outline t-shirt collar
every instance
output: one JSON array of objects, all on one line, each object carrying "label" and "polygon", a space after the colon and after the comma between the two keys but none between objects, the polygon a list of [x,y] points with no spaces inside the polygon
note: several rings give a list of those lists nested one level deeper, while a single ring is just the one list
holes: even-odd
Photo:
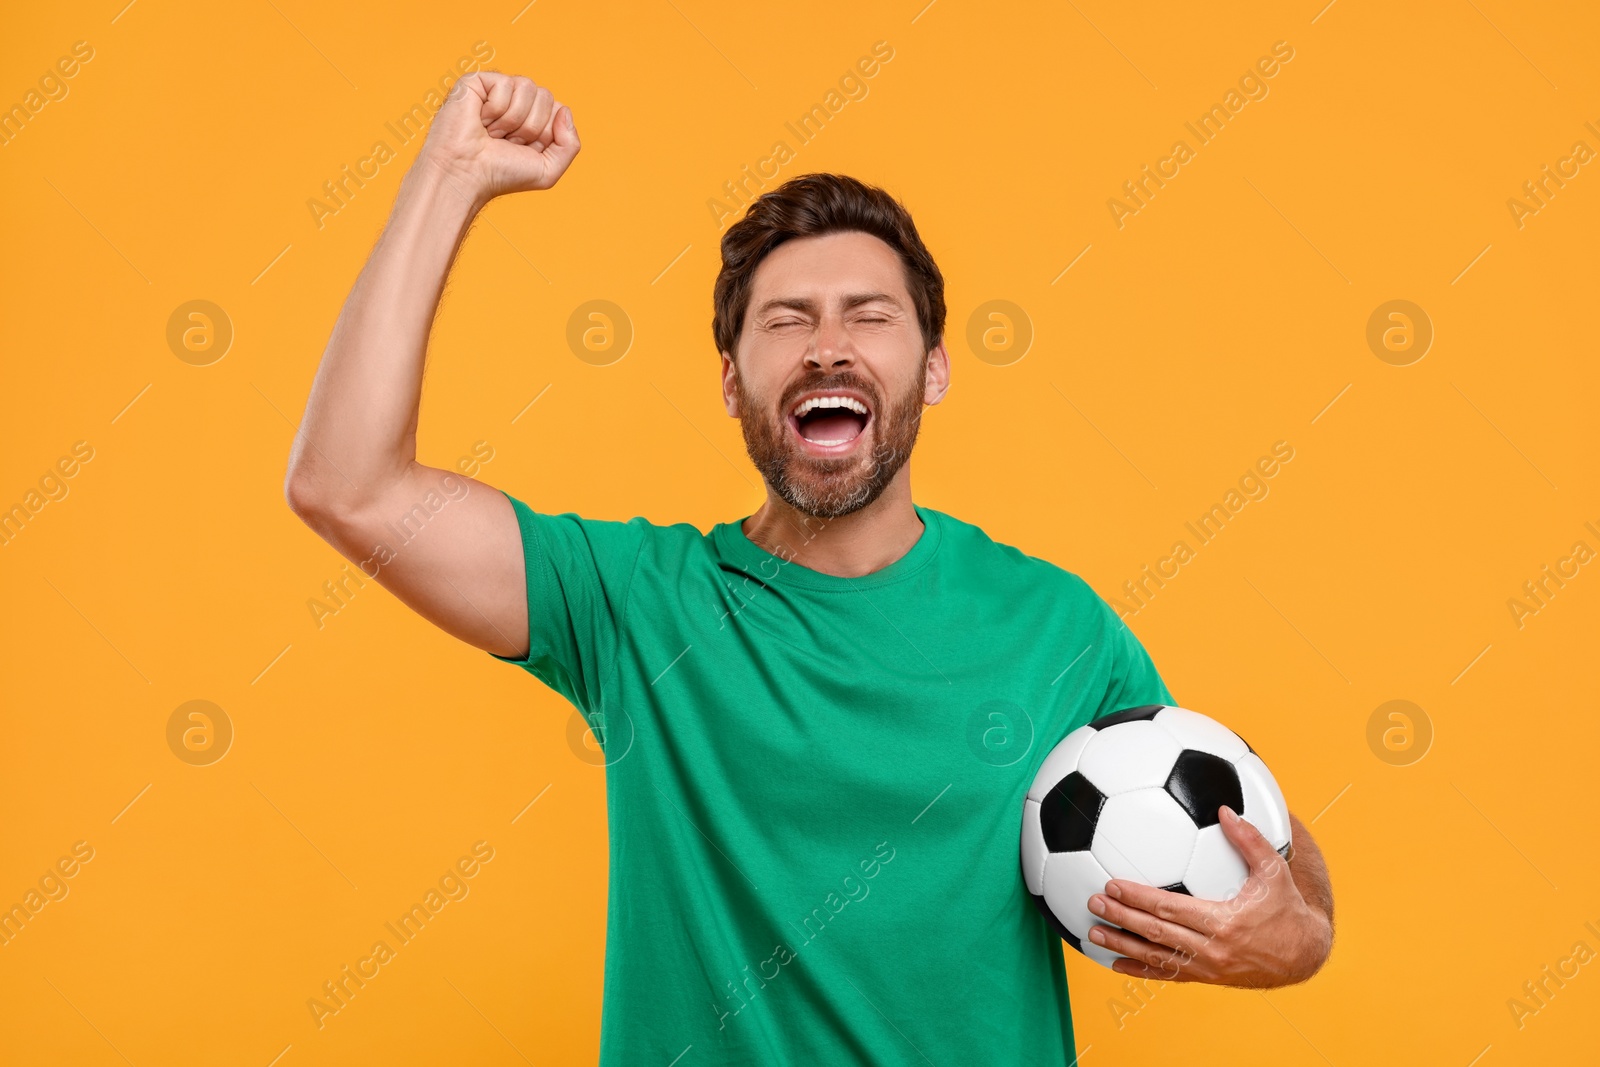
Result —
[{"label": "t-shirt collar", "polygon": [[[884,568],[855,578],[832,575],[809,569],[796,561],[772,554],[750,540],[743,532],[743,523],[749,516],[730,523],[720,523],[713,527],[712,537],[720,556],[751,576],[768,583],[828,591],[846,591],[868,589],[901,580],[921,570],[934,556],[940,544],[942,532],[938,512],[913,504],[914,510],[923,523],[922,533],[912,547],[902,556]],[[802,544],[797,530],[796,536],[775,547],[788,553],[801,549]]]}]

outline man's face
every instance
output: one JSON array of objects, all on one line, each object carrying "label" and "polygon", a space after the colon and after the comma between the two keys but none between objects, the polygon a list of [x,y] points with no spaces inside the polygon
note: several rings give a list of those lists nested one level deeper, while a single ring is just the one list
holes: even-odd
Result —
[{"label": "man's face", "polygon": [[773,491],[801,513],[830,519],[849,514],[873,502],[900,472],[915,442],[924,404],[938,403],[948,386],[949,362],[942,343],[927,352],[899,257],[884,241],[862,232],[845,232],[785,241],[758,266],[736,356],[724,352],[723,387],[728,414],[739,418],[750,457]]}]

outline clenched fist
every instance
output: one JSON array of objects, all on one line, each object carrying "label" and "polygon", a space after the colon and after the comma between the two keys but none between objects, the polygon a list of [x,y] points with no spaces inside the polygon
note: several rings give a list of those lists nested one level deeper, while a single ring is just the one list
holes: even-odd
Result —
[{"label": "clenched fist", "polygon": [[421,152],[421,162],[438,165],[461,191],[483,203],[503,193],[548,189],[558,181],[581,147],[569,108],[556,101],[551,92],[527,78],[486,71],[466,75],[457,82],[434,120]]}]

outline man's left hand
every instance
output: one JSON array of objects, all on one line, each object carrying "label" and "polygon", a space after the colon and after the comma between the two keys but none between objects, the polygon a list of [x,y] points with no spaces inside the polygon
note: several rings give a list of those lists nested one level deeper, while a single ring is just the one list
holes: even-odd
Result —
[{"label": "man's left hand", "polygon": [[1198,982],[1260,989],[1305,981],[1319,968],[1331,949],[1332,931],[1330,916],[1307,902],[1290,872],[1289,865],[1257,829],[1224,805],[1220,810],[1221,830],[1243,856],[1251,872],[1239,893],[1228,901],[1208,901],[1122,879],[1108,881],[1105,893],[1090,897],[1090,912],[1123,929],[1095,925],[1089,933],[1092,941],[1130,958],[1114,961],[1117,972],[1149,979]]}]

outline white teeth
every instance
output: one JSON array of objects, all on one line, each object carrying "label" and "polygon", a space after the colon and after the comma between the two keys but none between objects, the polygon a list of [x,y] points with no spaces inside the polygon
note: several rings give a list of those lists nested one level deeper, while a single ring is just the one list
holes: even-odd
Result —
[{"label": "white teeth", "polygon": [[795,408],[793,413],[795,417],[801,417],[818,408],[843,408],[864,416],[868,415],[868,410],[865,405],[851,397],[836,396],[821,396],[808,398]]}]

